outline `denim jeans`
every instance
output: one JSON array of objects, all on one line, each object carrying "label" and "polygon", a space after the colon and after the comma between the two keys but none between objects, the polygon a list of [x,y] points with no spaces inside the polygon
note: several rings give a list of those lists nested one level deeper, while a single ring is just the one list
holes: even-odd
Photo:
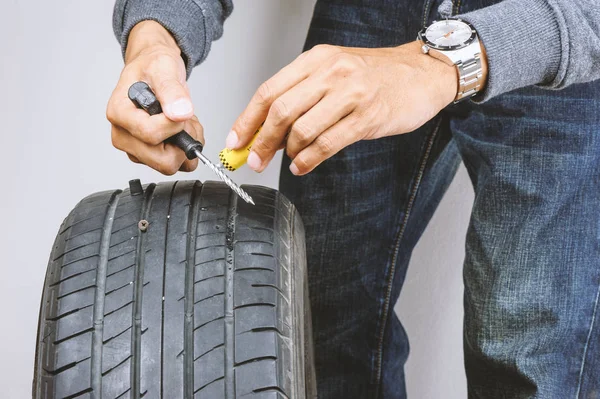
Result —
[{"label": "denim jeans", "polygon": [[[319,399],[405,398],[404,366],[409,348],[407,336],[393,309],[402,287],[411,253],[453,177],[462,159],[476,192],[467,236],[464,269],[464,349],[469,398],[600,398],[600,82],[553,91],[530,87],[511,92],[480,104],[470,101],[450,106],[415,132],[350,145],[304,177],[295,177],[288,171],[289,159],[284,158],[279,189],[295,203],[305,222]],[[305,48],[321,43],[360,47],[395,46],[414,40],[419,29],[436,18],[438,0],[322,0],[317,3]],[[490,5],[490,0],[457,0],[454,14]]]}]

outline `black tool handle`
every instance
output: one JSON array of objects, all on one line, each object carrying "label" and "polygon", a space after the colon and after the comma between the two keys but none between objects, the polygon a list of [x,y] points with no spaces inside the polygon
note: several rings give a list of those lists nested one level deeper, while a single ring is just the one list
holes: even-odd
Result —
[{"label": "black tool handle", "polygon": [[[162,109],[160,104],[150,87],[144,82],[139,81],[133,84],[128,91],[128,95],[130,99],[138,108],[143,109],[151,115],[154,115],[162,113]],[[196,158],[196,150],[200,152],[204,149],[202,143],[196,140],[185,131],[184,130],[166,139],[164,142],[175,145],[185,152],[187,158],[191,160]]]}]

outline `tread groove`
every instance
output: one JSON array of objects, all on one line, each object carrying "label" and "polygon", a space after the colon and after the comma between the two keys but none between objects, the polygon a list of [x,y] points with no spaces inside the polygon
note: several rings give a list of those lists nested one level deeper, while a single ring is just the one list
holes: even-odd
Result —
[{"label": "tread groove", "polygon": [[223,347],[225,345],[224,343],[222,344],[217,345],[201,354],[192,360],[196,361],[205,355],[211,352],[216,349]]},{"label": "tread groove", "polygon": [[225,246],[222,244],[215,244],[213,245],[204,246],[200,249],[205,250],[203,249],[217,248],[221,248]]},{"label": "tread groove", "polygon": [[[135,261],[136,266],[134,270],[134,302],[132,318],[133,320],[133,328],[131,336],[131,354],[132,360],[130,363],[130,376],[131,380],[130,385],[132,392],[132,399],[139,399],[144,395],[140,393],[141,355],[141,337],[143,333],[141,326],[142,305],[144,264],[146,251],[145,247],[146,241],[146,234],[138,230],[138,238],[136,247],[132,252],[136,252]],[[144,196],[142,206],[140,213],[140,219],[145,219],[147,220],[154,195],[155,184],[150,184],[144,192]]]},{"label": "tread groove", "polygon": [[84,395],[84,394],[92,392],[92,388],[88,388],[84,390],[83,390],[71,395],[67,396],[61,399],[71,399]]},{"label": "tread groove", "polygon": [[81,359],[82,360],[72,362],[61,367],[55,370],[50,370],[44,369],[45,372],[49,375],[50,375],[54,376],[58,374],[74,367],[79,363],[80,363],[89,359],[91,358],[89,357],[85,357],[87,358]]},{"label": "tread groove", "polygon": [[224,295],[227,293],[223,292],[220,292],[222,293],[217,293],[210,296],[206,297],[194,302],[194,306],[195,305],[202,302],[215,297],[218,296]]},{"label": "tread groove", "polygon": [[84,231],[74,235],[70,235],[69,237],[65,239],[65,242],[67,242],[82,235],[90,233],[95,231],[102,230],[102,227],[98,227],[90,230]]},{"label": "tread groove", "polygon": [[89,259],[91,258],[98,257],[97,253],[93,255],[85,256],[85,257],[70,261],[71,262],[64,263],[61,265],[61,269],[72,264],[79,262],[83,260]]},{"label": "tread groove", "polygon": [[216,318],[201,324],[193,329],[193,331],[195,331],[211,323],[216,321],[225,319],[225,316],[221,316],[221,317]]},{"label": "tread groove", "polygon": [[54,287],[61,284],[62,283],[71,279],[77,277],[86,273],[89,273],[95,271],[94,269],[90,269],[90,270],[83,271],[72,275],[58,281],[47,286],[50,288]]},{"label": "tread groove", "polygon": [[200,182],[196,181],[192,189],[192,196],[190,200],[190,210],[188,214],[186,260],[184,302],[184,334],[183,357],[184,370],[183,383],[183,393],[185,398],[192,398],[194,393],[194,344],[193,340],[194,328],[194,277],[196,242],[196,225],[199,215],[199,208],[203,190],[203,185],[198,186]]},{"label": "tread groove", "polygon": [[107,277],[110,277],[117,274],[125,271],[135,266],[135,264],[132,264],[122,269],[114,271],[108,274],[107,273]]},{"label": "tread groove", "polygon": [[132,356],[130,355],[120,362],[103,373],[102,372],[102,377],[106,376],[107,375],[112,371],[117,368],[121,365],[125,363],[126,361],[130,360]]},{"label": "tread groove", "polygon": [[117,399],[121,398],[129,392],[131,391],[131,388],[128,388],[128,389],[116,397],[115,399]]},{"label": "tread groove", "polygon": [[241,240],[237,241],[236,239],[236,243],[259,243],[268,244],[274,246],[274,243],[269,241],[261,240]]},{"label": "tread groove", "polygon": [[117,246],[125,243],[132,240],[132,239],[136,237],[134,236],[121,241],[110,245],[110,247],[111,249]]},{"label": "tread groove", "polygon": [[61,299],[70,295],[86,290],[90,288],[95,288],[96,286],[96,284],[91,284],[93,285],[89,285],[67,293],[57,296],[56,299]]},{"label": "tread groove", "polygon": [[135,248],[131,250],[126,252],[110,258],[107,260],[111,261],[127,255],[132,253],[136,252],[136,250]]},{"label": "tread groove", "polygon": [[93,306],[93,304],[90,304],[90,305],[82,307],[83,308],[77,308],[64,313],[56,316],[54,317],[47,317],[46,320],[49,321],[57,321],[69,315],[79,312],[79,311]]},{"label": "tread groove", "polygon": [[200,280],[196,281],[193,283],[194,285],[211,279],[220,278],[222,278],[226,275],[222,274],[219,274],[221,275],[217,275],[209,277],[204,278]]},{"label": "tread groove", "polygon": [[169,251],[169,229],[171,221],[170,217],[174,193],[178,183],[178,180],[172,185],[169,197],[169,201],[167,207],[167,213],[165,225],[165,248],[162,267],[163,271],[162,282],[162,294],[161,311],[160,358],[161,356],[160,363],[161,364],[160,371],[160,398],[164,397],[164,365],[165,363],[164,358],[165,314],[165,303],[167,262],[167,255]]},{"label": "tread groove", "polygon": [[256,327],[258,328],[253,328],[249,330],[238,333],[237,335],[241,335],[251,333],[270,331],[275,332],[282,337],[286,337],[283,333],[279,328],[275,327]]},{"label": "tread groove", "polygon": [[104,341],[103,340],[103,344],[106,344],[114,339],[119,337],[120,336],[124,334],[128,331],[131,330],[132,326],[130,326],[123,331],[115,335]]},{"label": "tread groove", "polygon": [[274,258],[276,257],[270,254],[261,253],[255,252],[251,252],[250,255],[260,256]]},{"label": "tread groove", "polygon": [[118,287],[106,292],[105,296],[108,296],[117,291],[130,285],[131,285],[131,282],[128,282]]},{"label": "tread groove", "polygon": [[117,190],[111,196],[108,205],[108,210],[105,215],[100,244],[99,259],[96,271],[96,288],[93,315],[93,327],[91,357],[91,399],[102,398],[102,377],[101,373],[103,348],[104,314],[106,275],[108,266],[108,260],[114,215],[116,211],[122,190]]},{"label": "tread groove", "polygon": [[255,303],[250,303],[242,305],[237,306],[233,309],[247,308],[245,307],[264,306],[274,307],[276,306],[275,304],[267,303],[261,303],[253,302]]},{"label": "tread groove", "polygon": [[193,392],[195,394],[202,390],[203,389],[216,382],[224,379],[224,377],[220,377],[200,387]]},{"label": "tread groove", "polygon": [[133,302],[134,304],[133,300],[132,300],[117,308],[105,314],[104,313],[104,317],[106,317],[132,304]]},{"label": "tread groove", "polygon": [[235,260],[234,245],[237,214],[237,200],[238,196],[232,191],[230,191],[229,198],[229,205],[227,213],[226,244],[226,264],[225,271],[225,315],[224,330],[225,334],[224,341],[224,358],[225,398],[231,398],[236,397],[235,385],[234,362],[235,335],[234,330],[234,271],[233,269]]},{"label": "tread groove", "polygon": [[[127,212],[123,214],[116,216],[115,220],[119,220],[136,212],[136,211],[140,211],[138,209],[134,209],[132,210]],[[127,226],[130,227],[134,225],[132,225]],[[121,230],[120,228],[119,230]]]},{"label": "tread groove", "polygon": [[54,346],[55,345],[59,344],[68,340],[87,333],[90,332],[94,331],[94,328],[92,327],[85,329],[76,333],[70,335],[62,339],[53,341]]},{"label": "tread groove", "polygon": [[237,268],[236,271],[243,271],[254,270],[263,271],[276,272],[273,269],[265,267],[259,267],[253,266],[251,267],[247,267]]},{"label": "tread groove", "polygon": [[253,287],[260,288],[272,288],[278,291],[282,296],[288,303],[290,302],[288,297],[286,295],[282,290],[281,288],[276,285],[272,284],[260,283],[255,283],[250,285]]},{"label": "tread groove", "polygon": [[[132,224],[130,225],[126,225],[122,227],[118,228],[120,229],[113,230],[113,234],[116,234],[120,232],[129,228],[135,227],[137,228],[136,224]],[[139,213],[139,210],[138,211]]]},{"label": "tread groove", "polygon": [[197,266],[198,266],[209,263],[222,260],[225,260],[225,258],[216,258],[214,259],[213,259],[201,262],[197,264],[194,265]]},{"label": "tread groove", "polygon": [[275,356],[262,356],[260,357],[252,358],[235,364],[235,367],[237,367],[250,363],[257,362],[263,360],[277,360],[277,357]]},{"label": "tread groove", "polygon": [[207,233],[199,235],[196,235],[196,238],[200,238],[211,235],[220,235],[223,233],[221,232],[214,232],[210,233]]},{"label": "tread groove", "polygon": [[[85,218],[74,222],[70,225],[65,228],[65,229],[61,231],[61,233],[81,223],[85,222],[101,215],[100,213],[96,214],[92,214]],[[104,206],[106,205],[104,204],[100,204]]]},{"label": "tread groove", "polygon": [[[255,394],[257,393],[266,392],[277,392],[281,394],[285,399],[289,399],[289,397],[280,387],[276,386],[267,386],[269,387],[264,387],[256,389],[255,389],[251,392]],[[243,395],[246,396],[251,394],[246,394],[248,395]]]},{"label": "tread groove", "polygon": [[68,254],[82,248],[88,247],[89,246],[98,244],[101,241],[93,241],[95,242],[86,243],[70,249],[60,254],[60,255],[53,259],[53,261],[57,261],[57,260],[62,258]]}]

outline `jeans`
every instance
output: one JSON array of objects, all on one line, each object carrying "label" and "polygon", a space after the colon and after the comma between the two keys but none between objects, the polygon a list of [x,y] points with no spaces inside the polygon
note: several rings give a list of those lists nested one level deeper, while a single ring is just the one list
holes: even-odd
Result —
[{"label": "jeans", "polygon": [[[393,309],[401,290],[412,251],[462,161],[467,169],[476,194],[467,235],[464,268],[464,349],[469,398],[600,398],[600,81],[556,91],[530,87],[504,94],[484,103],[469,101],[450,106],[416,131],[372,141],[363,141],[349,146],[305,176],[296,178],[288,170],[290,160],[284,157],[279,188],[298,207],[306,226],[309,277],[319,398],[351,399],[406,398],[403,368],[409,352],[408,338]],[[320,43],[360,47],[395,46],[414,40],[418,29],[436,19],[439,0],[322,0],[317,2],[305,49]],[[490,0],[457,0],[454,7],[455,15],[492,4]]]}]

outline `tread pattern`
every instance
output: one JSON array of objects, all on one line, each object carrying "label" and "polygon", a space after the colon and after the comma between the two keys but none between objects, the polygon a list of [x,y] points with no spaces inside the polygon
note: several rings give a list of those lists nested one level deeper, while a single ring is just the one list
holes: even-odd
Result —
[{"label": "tread pattern", "polygon": [[[305,364],[305,270],[303,227],[295,209],[283,196],[271,189],[251,186],[245,187],[258,205],[252,206],[240,200],[222,183],[185,181],[147,185],[141,193],[136,189],[97,193],[82,200],[64,221],[57,236],[50,259],[41,306],[33,390],[33,398],[194,398],[203,399],[226,398],[281,399],[305,397],[305,371],[313,367]],[[144,218],[150,223],[148,229],[141,232],[137,223]]]}]

